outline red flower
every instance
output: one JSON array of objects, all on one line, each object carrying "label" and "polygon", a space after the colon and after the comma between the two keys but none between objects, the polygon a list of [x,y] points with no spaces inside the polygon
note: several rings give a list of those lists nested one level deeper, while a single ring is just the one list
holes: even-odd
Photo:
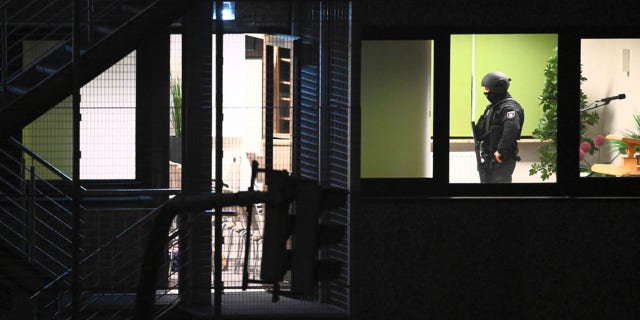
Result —
[{"label": "red flower", "polygon": [[596,135],[598,136],[594,137],[594,144],[599,147],[605,144],[606,139],[605,138],[603,135]]},{"label": "red flower", "polygon": [[585,151],[581,149],[579,150],[580,160],[584,160],[585,154],[587,153],[583,152]]},{"label": "red flower", "polygon": [[585,141],[580,144],[580,150],[584,151],[585,153],[589,153],[591,150],[591,144],[589,142]]}]

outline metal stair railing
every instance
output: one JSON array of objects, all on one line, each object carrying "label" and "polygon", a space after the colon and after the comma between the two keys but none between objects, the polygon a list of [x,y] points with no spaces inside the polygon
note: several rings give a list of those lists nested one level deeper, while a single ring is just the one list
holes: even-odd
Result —
[{"label": "metal stair railing", "polygon": [[[71,63],[72,15],[72,0],[32,0],[26,4],[20,0],[8,0],[0,7],[3,12],[4,19],[2,36],[8,43],[2,53],[7,62],[1,66],[6,75],[2,80],[6,84],[34,66],[40,64],[38,70],[43,74],[41,79],[49,75],[47,71],[54,71],[63,64]],[[97,0],[81,1],[80,12],[86,13],[81,19],[81,30],[83,51],[103,40],[122,25],[130,22],[133,17],[143,13],[147,6],[157,1],[149,0],[137,1],[135,6],[129,5],[130,1],[126,0],[105,1]],[[24,87],[13,87],[8,91],[21,92],[29,89]],[[57,59],[50,59],[49,54],[57,51]],[[43,65],[43,62],[51,63],[51,66]],[[51,42],[50,46],[45,44]]]},{"label": "metal stair railing", "polygon": [[[135,212],[136,220],[125,227],[112,238],[98,246],[80,260],[80,272],[82,284],[79,305],[81,319],[129,319],[134,316],[135,298],[144,252],[144,245],[148,240],[150,230],[157,213],[155,208],[117,208],[119,216],[125,211]],[[179,284],[178,270],[170,265],[177,262],[170,253],[177,245],[179,229],[175,220],[167,236],[166,246],[167,258],[159,268],[166,272],[159,277],[155,298],[156,306],[153,313],[154,319],[158,319],[176,305],[180,301],[177,291]],[[70,284],[73,270],[68,270],[31,297],[32,303],[39,306],[56,306],[55,312],[47,314],[55,319],[70,319],[72,306]],[[82,194],[89,196],[129,195],[133,196],[142,195],[165,196],[177,193],[175,189],[129,189],[125,190],[87,190]],[[101,211],[106,214],[115,214],[108,209],[84,209],[85,220],[90,220],[89,216]],[[182,226],[186,231],[189,227]]]},{"label": "metal stair railing", "polygon": [[[72,181],[68,176],[11,137],[5,144],[6,148],[0,148],[0,213],[0,241],[28,263],[45,279],[55,279],[70,268],[72,259],[72,228],[71,223],[73,214],[71,210],[72,198],[70,194]],[[18,282],[26,280],[18,278]],[[56,307],[51,305],[46,308]]]},{"label": "metal stair railing", "polygon": [[[81,196],[82,202],[81,211],[73,214],[81,214],[81,255],[78,273],[81,279],[79,288],[72,288],[71,255],[60,252],[58,247],[39,240],[34,243],[46,243],[49,251],[44,253],[46,257],[54,259],[65,258],[58,268],[61,272],[49,270],[54,279],[31,297],[31,303],[37,311],[34,319],[70,319],[75,316],[84,319],[126,319],[134,317],[137,290],[144,266],[146,245],[154,234],[150,232],[159,214],[172,215],[183,212],[200,211],[215,203],[238,204],[250,200],[264,202],[266,194],[257,192],[248,194],[222,194],[223,203],[214,195],[183,197],[178,202],[169,200],[159,206],[118,207],[116,203],[104,204],[91,204],[88,199],[131,197],[139,200],[147,196],[156,200],[178,193],[178,189],[120,189],[88,190],[82,187]],[[24,209],[38,207],[59,207],[54,205],[38,206],[23,204],[25,200],[36,199],[66,203],[72,200],[64,191],[72,181],[69,177],[12,138],[10,143],[21,154],[18,158],[37,163],[56,177],[55,181],[38,178],[39,183],[33,183],[35,169],[25,170],[29,179],[24,179],[21,175],[23,169],[11,170],[16,167],[23,168],[22,160],[10,161],[13,150],[0,150],[0,166],[6,174],[0,174],[3,197],[12,208],[3,208],[3,212],[11,212],[13,207]],[[171,227],[162,243],[166,257],[157,268],[162,271],[158,277],[154,292],[151,314],[154,319],[159,319],[181,302],[177,293],[180,283],[179,268],[189,268],[187,260],[177,264],[176,255],[171,254],[179,242],[178,235],[189,237],[185,234],[191,227],[174,219]],[[60,233],[72,234],[71,229],[61,231],[56,227],[47,228],[46,222],[57,223],[70,217],[29,219],[20,229],[32,234],[40,232],[30,221],[42,226],[42,230],[56,236]],[[44,186],[57,192],[45,192],[39,191],[21,192],[28,185]],[[91,235],[101,229],[113,230],[113,236],[107,235],[95,240]],[[79,299],[74,302],[72,298],[74,289],[80,292]],[[23,242],[34,236],[22,236]],[[189,252],[179,252],[181,256]],[[9,184],[15,180],[18,184]],[[80,313],[73,315],[74,310]],[[121,228],[117,229],[116,222]]]},{"label": "metal stair railing", "polygon": [[[6,149],[0,147],[0,240],[52,280],[31,297],[36,319],[70,319],[72,315],[72,268],[71,237],[73,232],[71,224],[72,219],[71,204],[73,199],[70,194],[72,179],[13,138],[9,138]],[[117,207],[117,203],[110,207],[96,208],[87,203],[82,203],[81,210],[82,217],[81,238],[84,245],[80,248],[81,259],[79,272],[82,279],[80,301],[76,301],[80,306],[81,318],[88,319],[98,316],[109,319],[121,319],[129,317],[133,311],[135,294],[143,249],[134,243],[145,244],[153,217],[153,207]],[[167,270],[167,277],[160,282],[162,291],[158,291],[156,314],[160,316],[176,305],[179,300],[175,292],[178,285],[177,270],[170,270],[168,258],[162,269]],[[122,230],[102,244],[95,245],[99,240],[91,240],[88,234],[92,223],[100,225],[101,220],[93,221],[95,216],[112,216],[114,221],[122,218],[126,214],[131,215],[132,224],[124,223]],[[91,192],[82,187],[82,198],[97,198],[113,196],[131,196],[140,201],[142,195],[165,196],[178,193],[178,189],[134,190],[98,190]],[[175,226],[168,235],[167,250],[176,245],[178,230]]]},{"label": "metal stair railing", "polygon": [[[0,148],[0,208],[0,240],[48,276],[54,278],[68,269],[71,264],[71,221],[72,217],[71,206],[72,197],[69,192],[71,179],[11,137],[10,145],[21,154],[17,160],[12,153]],[[38,169],[58,177],[57,181],[43,178]]]},{"label": "metal stair railing", "polygon": [[12,78],[18,73],[24,70],[30,65],[26,60],[33,60],[46,52],[37,46],[38,41],[60,41],[70,37],[71,29],[71,2],[66,0],[55,0],[51,1],[41,0],[32,0],[26,3],[14,0],[8,0],[0,7],[3,12],[3,22],[2,39],[8,43],[3,49],[3,69],[3,83]]}]

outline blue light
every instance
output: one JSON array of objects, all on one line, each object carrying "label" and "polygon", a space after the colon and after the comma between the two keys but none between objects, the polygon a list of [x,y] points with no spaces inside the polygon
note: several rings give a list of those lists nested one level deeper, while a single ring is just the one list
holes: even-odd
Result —
[{"label": "blue light", "polygon": [[[222,20],[235,20],[235,1],[223,1],[222,16]],[[214,2],[213,11],[213,15],[212,17],[215,21],[217,12],[216,7],[216,2]]]}]

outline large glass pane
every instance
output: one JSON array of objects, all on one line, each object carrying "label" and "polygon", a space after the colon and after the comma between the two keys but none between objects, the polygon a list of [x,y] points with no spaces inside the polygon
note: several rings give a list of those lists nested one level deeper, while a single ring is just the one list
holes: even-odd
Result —
[{"label": "large glass pane", "polygon": [[637,106],[640,99],[634,95],[640,77],[640,73],[634,71],[632,62],[637,61],[640,50],[640,39],[582,39],[581,46],[582,81],[581,86],[581,120],[582,124],[580,145],[577,151],[580,155],[580,173],[582,177],[597,177],[606,176],[615,177],[639,175],[636,150],[640,143],[640,110]]},{"label": "large glass pane", "polygon": [[432,40],[371,40],[362,42],[361,95],[362,107],[361,178],[413,178],[432,177],[431,168],[431,125],[432,51]]},{"label": "large glass pane", "polygon": [[[555,182],[555,127],[549,132],[552,138],[542,138],[537,131],[548,119],[545,105],[555,104],[555,95],[557,59],[557,34],[467,34],[451,36],[450,85],[450,166],[449,182],[454,183],[479,183],[480,179],[479,160],[481,169],[488,172],[487,179],[491,182]],[[487,132],[477,154],[471,126],[472,121],[477,122],[491,104],[495,107],[490,108],[495,117],[481,134]],[[482,79],[487,75],[490,83],[497,85],[491,93],[497,95],[492,104],[485,95]],[[525,115],[522,123],[510,119],[523,119],[519,112],[513,112],[515,102],[522,107]],[[514,145],[514,140],[506,138],[521,130],[516,150],[508,145]],[[503,163],[499,163],[494,154],[498,149],[507,155],[502,155]],[[516,101],[503,100],[508,95]],[[495,71],[504,76],[493,77]],[[513,129],[513,123],[517,123],[517,128]],[[499,89],[505,83],[508,87]]]}]

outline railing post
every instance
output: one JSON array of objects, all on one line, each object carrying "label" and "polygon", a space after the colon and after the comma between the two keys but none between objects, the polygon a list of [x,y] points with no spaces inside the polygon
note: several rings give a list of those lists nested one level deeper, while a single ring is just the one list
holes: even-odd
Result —
[{"label": "railing post", "polygon": [[28,260],[31,264],[33,260],[34,247],[35,243],[34,235],[35,237],[35,203],[36,199],[35,184],[35,166],[32,164],[30,167],[30,175],[28,191],[29,196],[28,215],[28,222],[27,226],[28,238],[27,237],[28,245],[27,251],[28,255]]},{"label": "railing post", "polygon": [[93,4],[93,0],[86,0],[87,10],[86,8],[86,12],[87,18],[86,16],[87,32],[87,43],[92,43],[93,39],[92,40],[93,21],[92,23]]},{"label": "railing post", "polygon": [[[20,203],[24,208],[28,208],[29,204],[29,186],[26,180],[27,169],[26,168],[26,160],[22,157],[19,162],[19,173],[21,178],[19,182],[19,191],[21,196],[20,199]],[[28,224],[28,210],[26,211],[23,210],[22,213],[23,229],[19,231],[24,235],[25,239],[29,235]],[[22,254],[28,250],[28,243],[24,242],[26,243],[21,243]]]},{"label": "railing post", "polygon": [[2,24],[0,32],[0,36],[2,41],[1,46],[2,71],[0,77],[0,83],[2,83],[2,87],[1,98],[0,102],[2,106],[6,105],[7,99],[7,91],[8,69],[8,39],[7,41],[8,33],[8,5],[5,5],[3,9],[3,15]]},{"label": "railing post", "polygon": [[[216,122],[215,126],[216,134],[216,144],[215,157],[216,161],[215,174],[215,192],[219,194],[223,193],[223,172],[222,168],[223,146],[223,81],[224,25],[222,15],[223,1],[215,0],[216,20],[216,53],[215,51],[216,67],[215,81],[216,87],[215,107],[216,113]],[[214,303],[213,307],[214,311],[214,315],[216,319],[221,318],[222,308],[222,295],[224,287],[222,280],[222,244],[224,240],[222,233],[222,207],[215,207],[214,231],[215,235],[214,244]]]},{"label": "railing post", "polygon": [[32,316],[32,319],[35,320],[39,320],[40,318],[41,307],[40,304],[40,298],[38,297],[38,298],[29,300],[31,301]]},{"label": "railing post", "polygon": [[73,133],[72,172],[73,190],[72,194],[73,200],[73,207],[72,214],[73,218],[72,229],[72,287],[72,311],[71,318],[74,320],[80,320],[80,294],[81,290],[80,263],[80,239],[81,241],[80,230],[81,221],[80,212],[80,140],[80,89],[79,76],[80,40],[80,21],[81,17],[80,8],[80,0],[72,0],[72,77]]}]

